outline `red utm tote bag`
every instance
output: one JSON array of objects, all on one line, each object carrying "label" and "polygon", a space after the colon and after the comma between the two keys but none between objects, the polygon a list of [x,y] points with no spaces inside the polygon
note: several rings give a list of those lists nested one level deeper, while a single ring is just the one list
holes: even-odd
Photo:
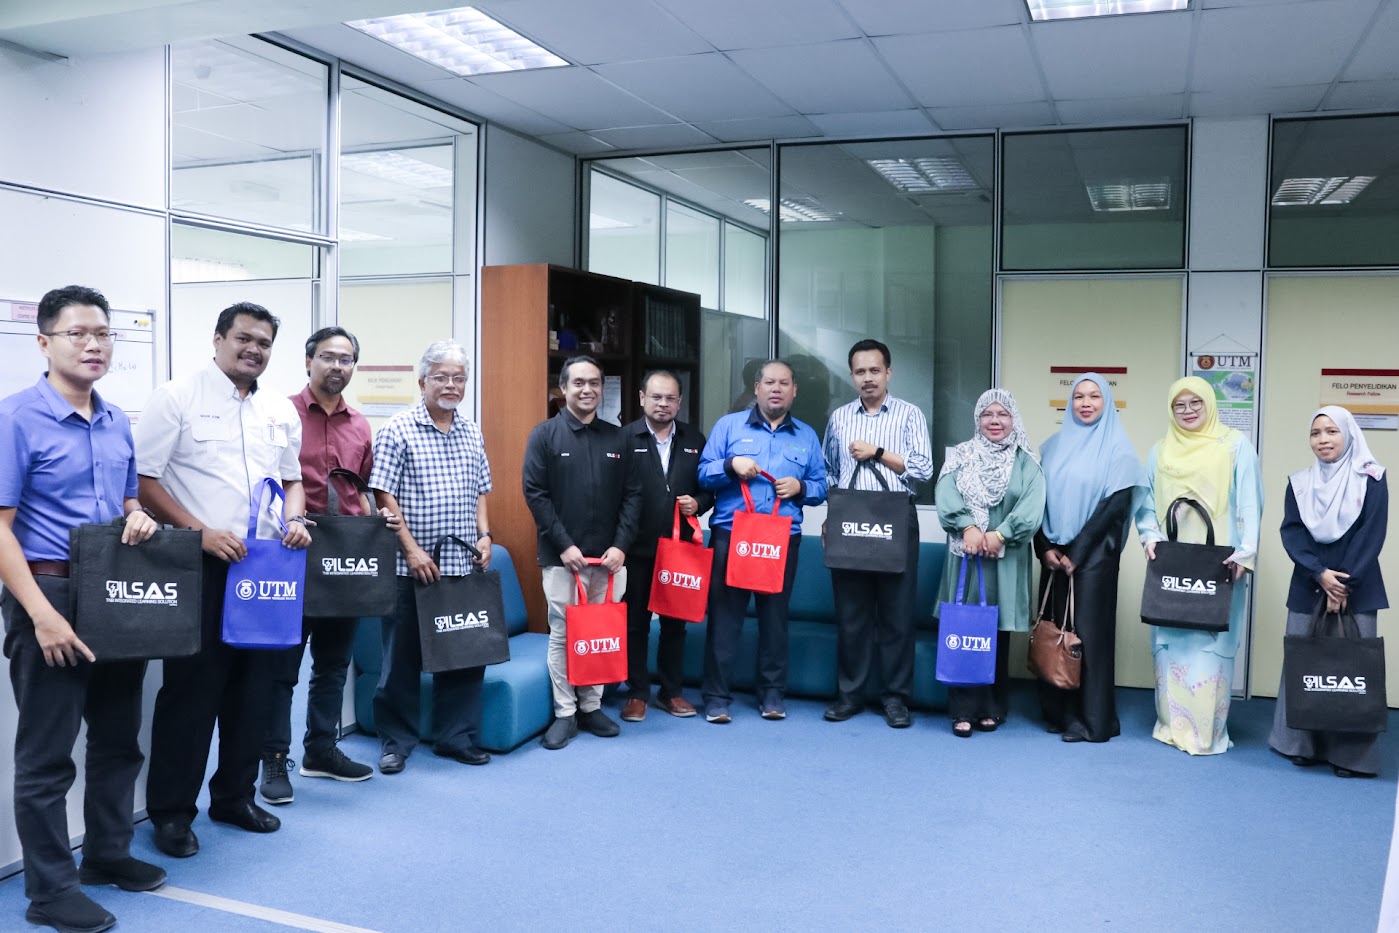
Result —
[{"label": "red utm tote bag", "polygon": [[[739,481],[747,508],[734,511],[725,582],[730,586],[764,594],[773,594],[782,592],[792,524],[792,518],[776,514],[782,501],[775,496],[771,514],[757,513],[747,481]],[[760,472],[761,476],[775,484],[774,478],[766,472]]]},{"label": "red utm tote bag", "polygon": [[[614,576],[609,573],[604,601],[600,604],[589,604],[587,591],[580,576],[575,575],[578,591],[578,604],[566,607],[567,680],[573,686],[591,686],[618,683],[627,679],[627,627],[626,604],[614,601]],[[589,558],[589,564],[601,564],[599,559]]]},{"label": "red utm tote bag", "polygon": [[[658,540],[647,610],[663,617],[682,619],[689,622],[700,622],[705,618],[712,571],[713,551],[701,544],[682,540],[680,536],[680,514],[678,500],[675,506],[672,536]],[[698,521],[692,515],[686,518],[694,533],[695,542],[702,540]]]}]

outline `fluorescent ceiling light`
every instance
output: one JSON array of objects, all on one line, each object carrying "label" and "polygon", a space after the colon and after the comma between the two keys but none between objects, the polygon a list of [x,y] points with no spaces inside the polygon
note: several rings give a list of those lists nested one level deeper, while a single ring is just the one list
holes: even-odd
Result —
[{"label": "fluorescent ceiling light", "polygon": [[1348,204],[1374,180],[1376,176],[1339,176],[1337,177],[1289,178],[1281,183],[1270,201],[1273,206],[1313,205],[1318,204],[1329,205]]},{"label": "fluorescent ceiling light", "polygon": [[454,74],[465,76],[507,71],[566,66],[568,62],[473,7],[463,7],[441,11],[355,21],[345,24]]},{"label": "fluorescent ceiling light", "polygon": [[1171,185],[1169,177],[1162,177],[1143,181],[1131,181],[1127,180],[1085,185],[1094,212],[1113,212],[1166,210],[1171,207]]},{"label": "fluorescent ceiling light", "polygon": [[1032,21],[1039,21],[1187,10],[1190,4],[1188,0],[1093,0],[1026,0]]},{"label": "fluorescent ceiling light", "polygon": [[403,154],[397,151],[379,151],[363,153],[348,153],[341,156],[342,168],[372,177],[417,189],[425,189],[451,187],[453,183],[452,169],[435,165]]},{"label": "fluorescent ceiling light", "polygon": [[[804,199],[798,200],[783,198],[779,200],[779,217],[781,222],[822,222],[835,220],[839,215],[813,199]],[[743,203],[767,214],[771,214],[770,200],[765,198],[746,199]]]},{"label": "fluorescent ceiling light", "polygon": [[979,185],[959,160],[951,157],[923,157],[914,159],[869,159],[865,161],[892,185],[900,190],[912,193],[934,193],[942,191],[962,191],[978,189]]}]

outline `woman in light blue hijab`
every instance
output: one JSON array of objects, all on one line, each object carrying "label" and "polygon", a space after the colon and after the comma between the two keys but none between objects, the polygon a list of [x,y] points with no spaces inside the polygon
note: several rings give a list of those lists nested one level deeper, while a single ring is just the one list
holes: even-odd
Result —
[{"label": "woman in light blue hijab", "polygon": [[1119,561],[1143,475],[1141,463],[1118,415],[1108,378],[1090,371],[1074,381],[1062,429],[1042,445],[1042,462],[1046,483],[1046,516],[1034,545],[1042,563],[1041,600],[1049,587],[1056,620],[1064,621],[1072,582],[1074,625],[1083,643],[1081,689],[1065,690],[1040,682],[1041,708],[1049,732],[1061,734],[1063,742],[1105,742],[1120,733],[1114,695],[1114,667]]}]

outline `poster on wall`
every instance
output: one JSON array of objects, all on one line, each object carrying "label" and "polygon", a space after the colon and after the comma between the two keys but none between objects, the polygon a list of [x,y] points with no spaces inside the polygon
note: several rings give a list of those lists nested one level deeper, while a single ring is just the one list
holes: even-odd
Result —
[{"label": "poster on wall", "polygon": [[1322,368],[1321,373],[1320,404],[1344,407],[1353,414],[1357,423],[1362,429],[1377,430],[1399,430],[1399,370],[1334,368]]},{"label": "poster on wall", "polygon": [[1124,366],[1050,365],[1049,370],[1048,396],[1050,408],[1054,410],[1055,425],[1061,425],[1070,403],[1070,392],[1077,378],[1087,372],[1095,372],[1107,378],[1112,392],[1116,408],[1120,411],[1127,407],[1128,385],[1127,379],[1128,369]]},{"label": "poster on wall", "polygon": [[388,418],[413,405],[418,400],[419,392],[414,367],[410,365],[362,365],[357,367],[351,387],[354,396],[352,405],[368,418]]},{"label": "poster on wall", "polygon": [[1190,375],[1201,378],[1213,388],[1221,425],[1241,431],[1253,441],[1257,391],[1257,375],[1258,353],[1241,346],[1222,336],[1190,352]]}]

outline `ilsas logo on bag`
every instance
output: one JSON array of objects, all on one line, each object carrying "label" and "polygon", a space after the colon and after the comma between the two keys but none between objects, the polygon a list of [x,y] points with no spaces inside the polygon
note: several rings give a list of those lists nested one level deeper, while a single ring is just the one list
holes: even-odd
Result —
[{"label": "ilsas logo on bag", "polygon": [[1304,692],[1367,694],[1367,682],[1365,676],[1309,675],[1302,675]]},{"label": "ilsas logo on bag", "polygon": [[663,568],[658,575],[658,581],[662,584],[684,589],[697,591],[701,589],[703,584],[703,576],[670,571]]},{"label": "ilsas logo on bag", "polygon": [[347,558],[328,557],[321,559],[322,576],[378,576],[378,558],[351,557]]},{"label": "ilsas logo on bag", "polygon": [[1208,581],[1199,579],[1178,577],[1165,575],[1161,579],[1161,589],[1165,591],[1201,595],[1217,595],[1217,581]]},{"label": "ilsas logo on bag", "polygon": [[488,610],[482,610],[478,612],[458,613],[433,617],[435,632],[439,634],[471,629],[489,627]]},{"label": "ilsas logo on bag", "polygon": [[993,640],[989,637],[948,634],[945,639],[945,643],[949,650],[958,650],[974,652],[988,652],[994,649]]},{"label": "ilsas logo on bag", "polygon": [[293,601],[297,599],[298,584],[293,581],[271,581],[267,580],[257,581],[242,579],[235,586],[235,593],[240,599],[278,602],[283,601]]},{"label": "ilsas logo on bag", "polygon": [[604,638],[580,639],[574,643],[574,652],[579,655],[617,653],[621,651],[621,637],[606,637]]},{"label": "ilsas logo on bag", "polygon": [[845,537],[870,538],[886,540],[892,540],[893,532],[893,524],[885,524],[861,522],[842,522],[842,535]]},{"label": "ilsas logo on bag", "polygon": [[766,543],[752,543],[745,541],[738,541],[734,550],[741,557],[751,557],[759,559],[767,559],[778,560],[782,559],[782,545],[778,545]]},{"label": "ilsas logo on bag", "polygon": [[106,580],[107,604],[126,604],[178,606],[178,584],[174,582],[161,584],[153,582]]}]

